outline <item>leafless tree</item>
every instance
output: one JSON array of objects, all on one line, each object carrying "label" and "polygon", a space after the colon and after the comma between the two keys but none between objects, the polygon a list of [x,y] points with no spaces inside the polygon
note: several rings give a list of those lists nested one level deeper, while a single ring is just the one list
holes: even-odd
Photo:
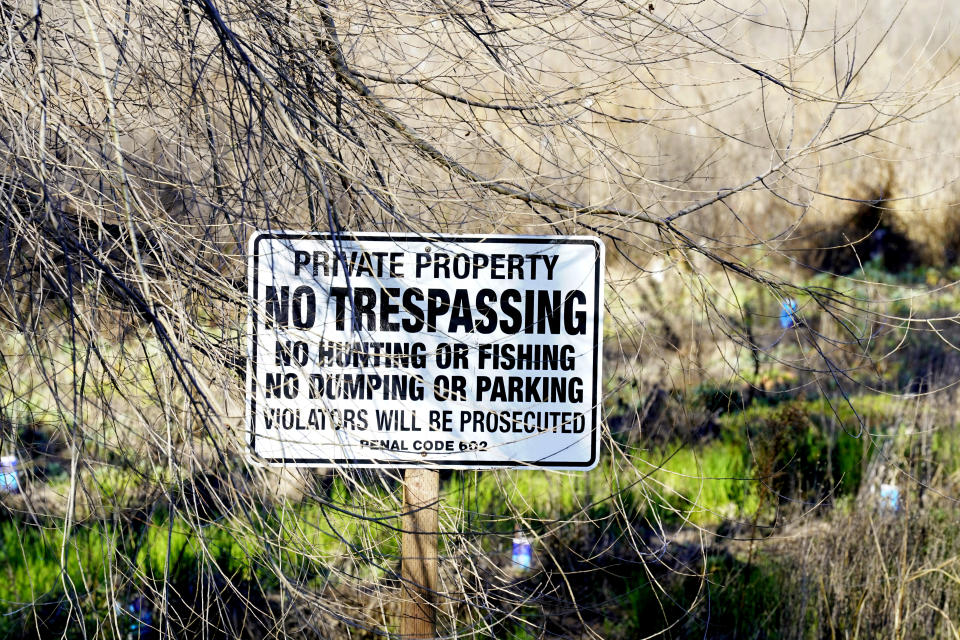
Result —
[{"label": "leafless tree", "polygon": [[[62,0],[0,2],[4,53],[0,70],[0,182],[2,186],[3,450],[29,451],[25,491],[4,498],[4,519],[58,547],[59,576],[38,577],[30,596],[2,607],[38,635],[55,626],[72,637],[120,637],[132,620],[125,603],[142,596],[165,637],[371,637],[395,631],[400,478],[393,472],[273,470],[248,465],[242,439],[246,300],[246,241],[254,230],[587,234],[602,237],[608,246],[606,367],[611,398],[636,385],[628,436],[605,429],[601,467],[587,476],[547,475],[573,497],[557,506],[529,496],[526,472],[454,473],[441,502],[441,628],[450,637],[500,637],[516,626],[537,637],[600,637],[613,595],[593,586],[626,565],[657,580],[659,569],[704,572],[656,515],[672,511],[696,537],[696,500],[679,508],[673,484],[653,472],[666,462],[638,431],[655,422],[657,390],[742,378],[749,393],[780,383],[838,390],[837,404],[859,387],[883,384],[886,336],[920,329],[937,335],[948,317],[915,319],[909,301],[925,292],[890,291],[864,274],[861,242],[877,228],[830,236],[831,225],[864,209],[882,212],[930,265],[945,258],[956,193],[956,10],[948,1],[754,2],[456,0],[335,2],[320,0]],[[530,577],[513,575],[504,551],[516,526],[535,533],[540,564]],[[832,270],[822,252],[842,253],[860,265],[823,287],[808,280],[813,270]],[[775,315],[786,298],[800,299],[799,328],[779,331]],[[495,478],[501,510],[485,513],[489,500],[481,475]],[[760,368],[772,362],[790,375],[770,382]],[[102,555],[83,557],[90,535],[102,542]],[[695,430],[710,423],[708,414],[686,418]],[[182,573],[184,557],[196,557],[195,573]],[[862,437],[862,423],[842,425],[854,437]],[[31,450],[26,431],[45,434]],[[763,477],[742,479],[745,484],[775,485]]]}]

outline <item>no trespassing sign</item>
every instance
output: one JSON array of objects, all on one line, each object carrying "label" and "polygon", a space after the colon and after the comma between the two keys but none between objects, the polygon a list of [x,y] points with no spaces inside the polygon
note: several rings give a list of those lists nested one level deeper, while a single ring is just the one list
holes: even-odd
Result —
[{"label": "no trespassing sign", "polygon": [[247,393],[247,436],[251,454],[262,463],[300,466],[495,468],[591,469],[598,460],[604,246],[597,238],[577,236],[470,236],[362,233],[331,234],[284,231],[256,233],[250,240]]}]

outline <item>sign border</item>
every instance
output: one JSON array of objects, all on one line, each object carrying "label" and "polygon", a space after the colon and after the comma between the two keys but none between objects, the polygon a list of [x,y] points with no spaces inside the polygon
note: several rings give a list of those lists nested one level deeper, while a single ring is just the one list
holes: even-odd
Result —
[{"label": "sign border", "polygon": [[[606,247],[597,236],[546,236],[491,234],[473,234],[467,235],[369,232],[356,232],[268,231],[257,230],[249,238],[248,271],[247,394],[245,427],[248,433],[248,453],[253,461],[271,466],[297,466],[367,468],[399,468],[472,469],[491,468],[514,469],[565,469],[590,470],[599,463],[600,400],[603,310],[600,306],[603,285],[602,260]],[[328,239],[333,242],[358,240],[391,241],[397,240],[425,242],[525,244],[575,244],[592,245],[595,250],[594,275],[594,308],[593,371],[596,383],[593,387],[591,436],[591,453],[588,461],[549,461],[537,462],[510,460],[445,460],[441,461],[391,460],[342,458],[265,458],[256,451],[255,418],[256,414],[257,328],[256,294],[258,287],[259,260],[258,245],[262,240],[286,240]]]}]

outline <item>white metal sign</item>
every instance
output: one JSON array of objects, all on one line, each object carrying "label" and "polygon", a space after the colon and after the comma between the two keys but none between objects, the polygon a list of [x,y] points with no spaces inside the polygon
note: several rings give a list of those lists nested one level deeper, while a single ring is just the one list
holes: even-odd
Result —
[{"label": "white metal sign", "polygon": [[335,235],[286,231],[257,233],[250,240],[247,435],[251,451],[261,462],[302,466],[405,467],[424,465],[452,468],[523,467],[589,469],[598,461],[604,245],[591,237],[468,236],[361,233]]}]

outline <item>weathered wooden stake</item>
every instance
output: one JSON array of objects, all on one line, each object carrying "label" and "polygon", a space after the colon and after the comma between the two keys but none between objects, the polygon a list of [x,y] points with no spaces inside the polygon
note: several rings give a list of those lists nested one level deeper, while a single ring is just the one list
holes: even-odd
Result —
[{"label": "weathered wooden stake", "polygon": [[401,574],[403,579],[401,623],[401,634],[403,638],[435,638],[435,614],[434,597],[438,584],[438,557],[437,553],[439,476],[437,471],[424,468],[412,468],[405,471],[404,486],[403,529],[401,555],[402,561]]}]

